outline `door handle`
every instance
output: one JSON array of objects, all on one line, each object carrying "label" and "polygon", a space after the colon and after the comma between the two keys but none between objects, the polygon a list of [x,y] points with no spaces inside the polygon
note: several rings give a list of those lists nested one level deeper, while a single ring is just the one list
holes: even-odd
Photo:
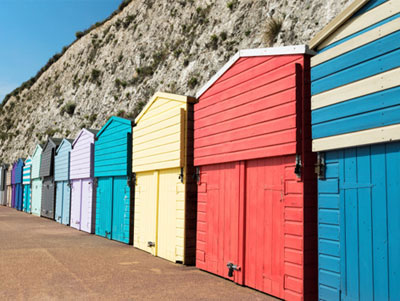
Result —
[{"label": "door handle", "polygon": [[228,277],[233,277],[233,272],[235,271],[239,271],[241,270],[240,266],[236,265],[235,265],[231,262],[230,262],[227,264],[228,270],[229,268],[228,273]]}]

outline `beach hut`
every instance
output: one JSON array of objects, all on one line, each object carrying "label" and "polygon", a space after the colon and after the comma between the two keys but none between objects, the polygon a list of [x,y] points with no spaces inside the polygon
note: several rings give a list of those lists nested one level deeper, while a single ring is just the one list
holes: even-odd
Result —
[{"label": "beach hut", "polygon": [[135,126],[133,134],[133,155],[132,165],[136,180],[135,193],[134,226],[134,246],[170,261],[191,264],[195,264],[196,226],[196,183],[193,177],[194,172],[193,161],[193,106],[195,98],[166,93],[157,92],[150,100],[135,120]]},{"label": "beach hut", "polygon": [[8,207],[12,207],[12,186],[11,182],[12,178],[12,174],[13,164],[10,164],[8,169],[6,173],[6,177],[7,195],[7,205]]},{"label": "beach hut", "polygon": [[274,48],[240,50],[197,94],[198,102],[194,107],[194,164],[197,168],[198,198],[196,267],[286,300],[315,300],[317,293],[316,279],[317,275],[316,207],[317,199],[314,167],[316,156],[311,153],[310,103],[309,68],[310,52],[306,46],[289,46]]},{"label": "beach hut", "polygon": [[132,243],[133,205],[132,201],[133,197],[132,180],[132,131],[133,121],[123,118],[112,116],[97,134],[95,144],[94,173],[97,182],[96,199],[96,206],[95,233],[97,235],[125,243]]},{"label": "beach hut", "polygon": [[22,177],[24,163],[24,159],[19,158],[16,162],[14,168],[14,188],[13,188],[15,195],[14,199],[15,203],[15,208],[20,211],[22,211],[23,205],[22,201],[23,201]]},{"label": "beach hut", "polygon": [[16,190],[15,180],[15,176],[16,170],[17,162],[15,162],[12,164],[11,175],[11,207],[14,208],[15,208]]},{"label": "beach hut", "polygon": [[32,159],[29,155],[25,162],[24,161],[23,174],[22,182],[23,188],[23,211],[29,213],[31,213],[31,175]]},{"label": "beach hut", "polygon": [[31,171],[32,187],[31,212],[34,215],[40,216],[41,212],[42,185],[42,180],[40,177],[40,170],[42,154],[43,149],[43,145],[37,144],[34,151],[32,155],[32,164]]},{"label": "beach hut", "polygon": [[400,0],[356,0],[311,40],[310,46],[319,53],[311,60],[312,122],[312,139],[313,151],[318,153],[318,226],[319,300],[400,300],[400,143]]},{"label": "beach hut", "polygon": [[95,229],[95,212],[96,188],[94,185],[94,144],[96,135],[99,131],[85,128],[81,130],[72,144],[70,167],[70,178],[72,190],[71,201],[71,227],[90,233],[94,233]]},{"label": "beach hut", "polygon": [[39,175],[42,179],[43,183],[42,188],[41,211],[41,216],[51,219],[55,219],[55,202],[56,192],[54,180],[54,162],[55,154],[57,147],[61,144],[62,140],[61,138],[53,138],[49,137],[43,149],[41,162]]},{"label": "beach hut", "polygon": [[6,164],[1,164],[0,167],[0,205],[6,206],[7,204],[7,195],[6,178],[6,172],[7,174],[8,165]]},{"label": "beach hut", "polygon": [[70,166],[70,153],[72,146],[72,140],[64,138],[56,150],[56,154],[54,160],[54,179],[56,187],[56,194],[55,217],[56,221],[65,225],[70,225],[70,206],[71,192],[69,180]]}]

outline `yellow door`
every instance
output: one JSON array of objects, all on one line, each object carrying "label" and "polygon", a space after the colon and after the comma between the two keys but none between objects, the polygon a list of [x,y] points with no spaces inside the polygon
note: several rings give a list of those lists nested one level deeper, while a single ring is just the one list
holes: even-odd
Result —
[{"label": "yellow door", "polygon": [[179,178],[180,172],[180,168],[174,168],[176,169],[161,170],[159,174],[159,190],[158,211],[157,240],[157,256],[161,257],[174,262],[179,261],[183,262],[184,234],[184,186]]},{"label": "yellow door", "polygon": [[150,253],[156,256],[156,224],[157,216],[158,172],[154,171],[142,172],[136,174],[135,199],[134,226],[134,246]]}]

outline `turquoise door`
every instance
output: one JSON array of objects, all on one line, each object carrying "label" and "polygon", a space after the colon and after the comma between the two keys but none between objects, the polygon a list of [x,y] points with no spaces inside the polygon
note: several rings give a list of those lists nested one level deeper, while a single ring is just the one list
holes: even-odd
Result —
[{"label": "turquoise door", "polygon": [[62,217],[62,221],[61,219],[62,224],[67,225],[71,224],[70,223],[70,208],[71,192],[70,185],[68,181],[63,181],[63,198]]},{"label": "turquoise door", "polygon": [[130,243],[130,212],[131,208],[130,199],[130,188],[127,183],[128,178],[126,175],[121,177],[114,177],[113,182],[113,207],[112,214],[113,212],[112,225],[112,239],[115,240],[126,243]]},{"label": "turquoise door", "polygon": [[119,177],[104,177],[98,178],[97,187],[96,210],[96,235],[102,236],[107,238],[125,243],[131,243],[131,239],[130,234],[132,230],[130,229],[131,209],[131,205],[130,188],[127,181],[129,177],[125,176]]},{"label": "turquoise door", "polygon": [[31,213],[31,185],[29,184],[25,185],[23,185],[24,189],[23,194],[23,210],[28,213]]},{"label": "turquoise door", "polygon": [[65,225],[69,225],[70,223],[70,198],[71,194],[70,187],[68,181],[58,181],[60,182],[56,182],[56,204],[55,219],[56,221]]},{"label": "turquoise door", "polygon": [[39,179],[33,179],[32,181],[32,185],[31,208],[31,213],[34,215],[40,216],[41,208],[42,184],[43,185],[41,180]]},{"label": "turquoise door", "polygon": [[111,239],[112,217],[112,212],[113,182],[113,177],[98,177],[97,187],[96,208],[96,225],[95,234],[104,237]]},{"label": "turquoise door", "polygon": [[319,198],[318,203],[319,296],[320,300],[400,300],[400,255],[400,142],[374,145],[327,152],[326,156],[326,179],[319,180],[318,187]]}]

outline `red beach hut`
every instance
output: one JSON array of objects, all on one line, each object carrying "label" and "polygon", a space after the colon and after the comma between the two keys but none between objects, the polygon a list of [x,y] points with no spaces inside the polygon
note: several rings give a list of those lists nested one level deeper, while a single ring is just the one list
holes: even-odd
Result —
[{"label": "red beach hut", "polygon": [[317,296],[317,241],[316,212],[317,198],[316,189],[317,181],[314,172],[315,156],[311,153],[310,104],[310,52],[306,46],[287,46],[289,47],[241,50],[197,93],[198,102],[195,106],[194,119],[194,163],[197,168],[198,196],[198,210],[196,267],[286,300],[314,300]]}]

